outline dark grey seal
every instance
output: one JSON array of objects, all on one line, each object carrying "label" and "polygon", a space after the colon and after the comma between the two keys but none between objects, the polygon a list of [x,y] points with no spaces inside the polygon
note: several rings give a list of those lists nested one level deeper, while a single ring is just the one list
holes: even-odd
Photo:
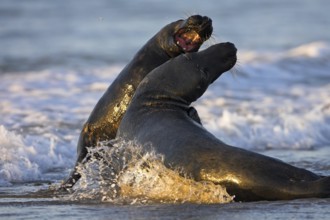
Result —
[{"label": "dark grey seal", "polygon": [[330,177],[323,177],[309,171],[292,166],[276,159],[225,144],[209,132],[200,124],[188,117],[186,113],[191,103],[198,99],[205,92],[209,85],[224,72],[232,68],[236,61],[236,47],[230,43],[220,43],[200,52],[181,55],[160,66],[147,75],[138,88],[126,113],[122,120],[116,138],[128,141],[134,141],[149,150],[147,146],[151,145],[154,151],[163,155],[165,165],[172,169],[181,170],[197,181],[211,181],[226,187],[229,194],[234,195],[236,201],[279,200],[315,197],[330,197]]},{"label": "dark grey seal", "polygon": [[[205,16],[195,15],[183,20],[179,20],[169,24],[164,27],[141,48],[134,57],[120,73],[98,102],[87,121],[84,125],[79,138],[77,149],[77,160],[75,166],[68,179],[62,184],[62,188],[71,188],[80,177],[80,175],[76,170],[76,166],[84,160],[87,154],[87,147],[92,148],[96,146],[100,142],[110,140],[115,138],[119,124],[126,110],[137,87],[146,75],[155,68],[172,58],[186,52],[193,52],[198,51],[203,42],[207,40],[211,35],[213,30],[212,25],[212,20]],[[195,110],[192,108],[186,112],[198,121],[199,120]]]}]

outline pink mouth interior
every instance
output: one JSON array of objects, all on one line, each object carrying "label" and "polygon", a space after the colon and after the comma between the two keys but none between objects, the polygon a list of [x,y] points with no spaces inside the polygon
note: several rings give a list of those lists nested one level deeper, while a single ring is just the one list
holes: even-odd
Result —
[{"label": "pink mouth interior", "polygon": [[197,51],[200,46],[201,42],[199,35],[194,31],[190,31],[192,32],[181,33],[183,34],[177,34],[175,37],[175,41],[178,46],[182,48],[183,51],[188,52],[193,52]]},{"label": "pink mouth interior", "polygon": [[177,45],[178,45],[185,51],[190,52],[194,50],[195,49],[197,48],[195,47],[199,45],[197,45],[188,43],[186,40],[180,37],[176,37],[176,41]]}]

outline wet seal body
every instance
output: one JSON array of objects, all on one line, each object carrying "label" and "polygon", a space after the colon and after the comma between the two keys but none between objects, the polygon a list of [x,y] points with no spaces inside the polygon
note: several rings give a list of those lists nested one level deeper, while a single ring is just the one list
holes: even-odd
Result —
[{"label": "wet seal body", "polygon": [[164,64],[153,71],[141,82],[121,123],[116,138],[131,141],[135,141],[147,149],[151,145],[153,150],[163,155],[165,165],[171,168],[181,170],[197,181],[210,181],[225,186],[229,194],[234,195],[236,201],[277,200],[316,197],[330,197],[330,177],[322,177],[309,171],[292,166],[276,159],[225,144],[210,133],[200,124],[188,117],[186,112],[192,102],[198,99],[206,91],[207,87],[223,73],[233,67],[236,61],[236,49],[232,43],[223,43],[212,46],[205,50],[200,52],[181,55]]},{"label": "wet seal body", "polygon": [[[130,63],[123,69],[98,102],[87,121],[84,125],[79,138],[77,149],[77,159],[75,167],[84,160],[87,154],[87,147],[95,147],[100,142],[110,140],[115,138],[119,124],[133,96],[137,87],[146,75],[155,68],[172,58],[186,52],[193,52],[198,51],[203,42],[207,40],[211,35],[213,30],[212,25],[212,20],[206,16],[195,15],[183,20],[179,20],[169,24],[162,29],[153,37],[139,50]],[[80,174],[74,169],[62,187],[69,188],[73,186],[76,181],[80,178]],[[190,109],[187,113],[198,119],[194,110]]]}]

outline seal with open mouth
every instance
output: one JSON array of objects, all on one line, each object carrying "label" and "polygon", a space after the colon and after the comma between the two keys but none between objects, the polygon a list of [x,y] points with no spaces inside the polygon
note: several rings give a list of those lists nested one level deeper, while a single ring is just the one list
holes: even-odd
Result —
[{"label": "seal with open mouth", "polygon": [[[148,73],[168,60],[186,52],[193,52],[198,51],[203,42],[207,40],[211,35],[213,30],[212,25],[212,20],[206,16],[194,15],[185,20],[181,20],[168,24],[146,43],[137,53],[134,57],[120,73],[98,102],[87,121],[84,125],[79,138],[77,149],[77,159],[75,167],[84,160],[87,154],[87,147],[95,147],[99,141],[111,140],[115,138],[118,127],[136,89],[140,83]],[[72,187],[76,181],[80,178],[80,174],[74,168],[69,177],[62,186],[65,188]],[[191,108],[186,112],[198,121],[199,119],[195,111]]]}]

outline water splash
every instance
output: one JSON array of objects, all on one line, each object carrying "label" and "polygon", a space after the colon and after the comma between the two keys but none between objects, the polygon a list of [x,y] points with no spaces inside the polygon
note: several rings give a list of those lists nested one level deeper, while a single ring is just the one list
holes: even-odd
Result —
[{"label": "water splash", "polygon": [[180,175],[181,172],[169,169],[164,165],[163,156],[152,151],[146,151],[143,147],[131,142],[117,141],[112,143],[105,143],[95,149],[90,149],[89,154],[90,160],[84,164],[79,166],[79,172],[83,175],[74,188],[74,192],[70,195],[68,199],[73,200],[100,200],[105,202],[124,203],[150,203],[154,202],[163,203],[202,203],[206,204],[231,202],[233,199],[222,186],[213,184],[212,182],[197,182],[187,177]]}]

